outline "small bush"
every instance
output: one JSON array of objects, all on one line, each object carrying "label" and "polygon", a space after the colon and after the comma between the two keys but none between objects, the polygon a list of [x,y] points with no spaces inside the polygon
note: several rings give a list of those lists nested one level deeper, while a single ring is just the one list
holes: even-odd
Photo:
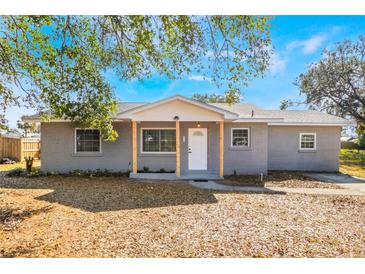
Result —
[{"label": "small bush", "polygon": [[146,174],[147,173],[149,172],[149,167],[145,166],[144,165],[143,170]]},{"label": "small bush", "polygon": [[17,169],[12,170],[7,173],[7,176],[10,177],[36,177],[45,176],[48,174],[43,173],[39,168],[35,168],[30,171],[32,172],[27,172],[26,170],[21,168],[17,168]]},{"label": "small bush", "polygon": [[26,171],[24,169],[18,168],[16,169],[14,169],[8,172],[7,175],[7,176],[12,177],[21,177],[25,175],[26,175]]},{"label": "small bush", "polygon": [[27,176],[30,177],[39,177],[48,175],[44,173],[38,168],[36,169],[32,169],[31,172],[27,172]]},{"label": "small bush", "polygon": [[30,177],[53,176],[64,176],[87,177],[125,177],[129,175],[129,173],[127,172],[113,172],[106,169],[104,170],[99,169],[95,170],[81,170],[77,169],[69,172],[68,173],[50,172],[43,172],[38,168],[32,169],[32,171],[28,172],[24,169],[18,168],[20,169],[15,169],[7,173],[7,176],[12,177]]}]

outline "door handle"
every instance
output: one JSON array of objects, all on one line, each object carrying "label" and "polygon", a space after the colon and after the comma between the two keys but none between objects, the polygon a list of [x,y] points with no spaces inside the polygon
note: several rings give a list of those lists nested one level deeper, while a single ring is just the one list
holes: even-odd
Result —
[{"label": "door handle", "polygon": [[188,148],[188,153],[192,153],[191,148]]}]

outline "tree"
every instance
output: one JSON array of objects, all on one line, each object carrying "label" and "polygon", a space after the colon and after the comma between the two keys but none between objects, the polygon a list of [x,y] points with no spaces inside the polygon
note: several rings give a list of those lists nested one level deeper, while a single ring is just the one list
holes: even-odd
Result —
[{"label": "tree", "polygon": [[37,131],[37,125],[34,123],[23,122],[19,120],[17,122],[17,128],[21,130],[26,138],[28,135],[28,133],[33,132],[33,133]]},{"label": "tree", "polygon": [[306,73],[300,75],[297,82],[300,88],[301,93],[305,95],[306,99],[305,103],[309,104],[313,108],[326,111],[326,112],[344,117],[350,117],[356,120],[359,126],[364,127],[365,123],[365,37],[360,36],[356,42],[352,42],[347,40],[337,44],[334,50],[330,51],[326,50],[323,53],[320,61],[311,65]]},{"label": "tree", "polygon": [[117,136],[112,124],[112,116],[117,110],[117,99],[114,91],[106,79],[107,72],[114,71],[124,80],[137,79],[141,80],[154,74],[166,75],[172,80],[189,74],[193,71],[209,76],[216,85],[225,87],[228,100],[232,100],[251,79],[263,75],[268,66],[270,53],[269,17],[261,16],[1,16],[0,55],[0,106],[3,112],[11,105],[24,105],[36,108],[42,114],[43,120],[51,117],[69,119],[80,127],[100,128],[104,140],[115,140]]},{"label": "tree", "polygon": [[[294,101],[290,99],[283,99],[285,100],[281,100],[279,107],[280,110],[287,110],[289,108],[295,107],[301,105],[305,104],[305,103],[297,101]],[[313,107],[311,106],[309,106],[309,109],[313,109]]]},{"label": "tree", "polygon": [[286,100],[287,99],[283,100],[280,103],[279,109],[281,110],[285,110],[293,106],[294,105],[294,101],[293,103],[290,99]]},{"label": "tree", "polygon": [[358,145],[360,149],[364,149],[365,147],[365,134],[363,133],[359,135],[358,136]]},{"label": "tree", "polygon": [[210,94],[204,93],[206,94],[195,93],[194,95],[193,93],[192,99],[205,103],[230,103],[228,104],[238,103],[240,100],[240,98],[238,94],[230,95],[226,94],[224,95],[214,94]]},{"label": "tree", "polygon": [[0,130],[8,131],[9,129],[8,122],[7,118],[6,120],[4,115],[0,115]]}]

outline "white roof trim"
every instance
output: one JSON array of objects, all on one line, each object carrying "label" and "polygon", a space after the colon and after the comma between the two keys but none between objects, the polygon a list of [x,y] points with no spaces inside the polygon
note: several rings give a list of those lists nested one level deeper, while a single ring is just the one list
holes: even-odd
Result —
[{"label": "white roof trim", "polygon": [[[31,123],[41,123],[58,122],[71,122],[71,120],[67,119],[52,119],[49,121],[43,121],[39,118],[22,118],[23,123],[24,122]],[[116,118],[112,118],[113,122],[123,122],[127,120],[125,120]]]},{"label": "white roof trim", "polygon": [[271,123],[268,123],[269,126],[342,126],[350,126],[355,125],[355,124],[351,122],[349,123],[316,123],[318,122],[312,123],[302,123],[296,122],[292,123],[288,122],[289,123],[284,122],[280,123],[281,122],[275,122]]},{"label": "white roof trim", "polygon": [[123,112],[118,113],[117,116],[122,116],[119,118],[128,118],[130,114],[132,114],[140,112],[150,108],[158,106],[162,104],[170,102],[176,100],[180,100],[208,110],[219,113],[224,115],[225,118],[230,119],[236,119],[240,116],[238,114],[218,107],[200,102],[180,95],[176,95],[167,98],[137,107]]},{"label": "white roof trim", "polygon": [[237,123],[235,122],[266,122],[266,123],[278,121],[282,121],[285,119],[281,118],[267,118],[261,117],[257,118],[253,117],[251,118],[240,118],[233,121],[233,122]]}]

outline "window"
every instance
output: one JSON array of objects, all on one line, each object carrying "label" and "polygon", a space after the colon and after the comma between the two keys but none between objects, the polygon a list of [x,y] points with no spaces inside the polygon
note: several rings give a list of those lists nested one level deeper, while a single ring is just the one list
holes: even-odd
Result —
[{"label": "window", "polygon": [[76,129],[75,137],[76,139],[76,152],[100,152],[100,131],[96,129]]},{"label": "window", "polygon": [[231,146],[234,147],[249,147],[249,129],[247,128],[232,128],[231,131]]},{"label": "window", "polygon": [[142,129],[142,152],[151,153],[172,153],[176,152],[176,133],[175,129]]},{"label": "window", "polygon": [[316,148],[316,134],[314,133],[300,133],[300,150],[315,150]]}]

